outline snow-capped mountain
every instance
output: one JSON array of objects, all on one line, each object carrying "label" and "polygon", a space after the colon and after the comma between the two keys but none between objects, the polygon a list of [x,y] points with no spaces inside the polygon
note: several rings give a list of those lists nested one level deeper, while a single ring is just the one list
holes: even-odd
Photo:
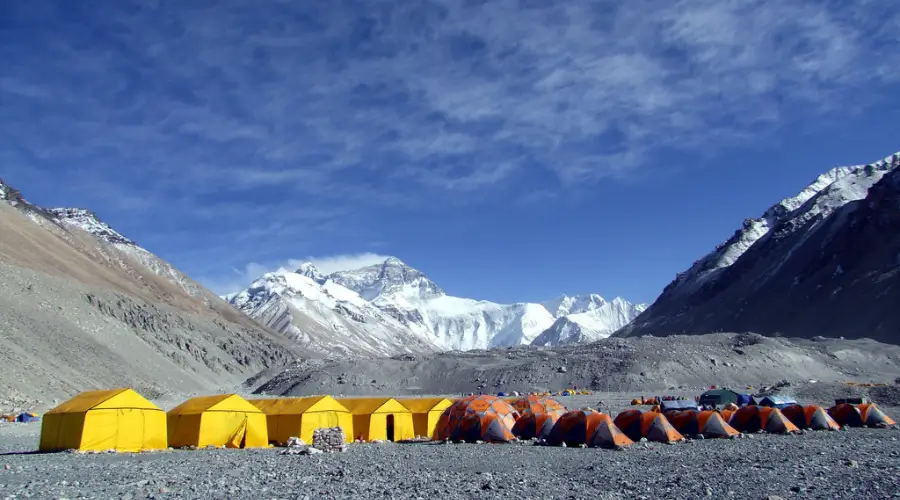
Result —
[{"label": "snow-capped mountain", "polygon": [[356,291],[360,296],[369,301],[388,304],[400,300],[406,300],[415,302],[445,295],[444,291],[425,276],[422,272],[407,265],[395,257],[390,257],[382,263],[364,267],[356,270],[336,272],[328,276],[328,279],[349,289]]},{"label": "snow-capped mountain", "polygon": [[[422,272],[391,256],[383,262],[358,269],[338,272],[325,276],[310,263],[304,263],[294,272],[282,271],[264,276],[249,288],[230,298],[231,303],[255,319],[305,343],[337,343],[348,351],[359,350],[367,354],[377,353],[418,352],[429,350],[466,350],[530,344],[561,318],[572,317],[573,322],[586,326],[586,333],[579,338],[585,342],[606,336],[634,318],[642,309],[621,299],[608,302],[596,295],[569,297],[564,296],[544,304],[536,303],[501,304],[448,295]],[[304,335],[303,328],[291,322],[291,307],[317,319],[325,326],[340,324],[343,328],[335,339],[312,339]],[[580,341],[548,334],[544,345]],[[344,297],[345,301],[328,299],[328,295]]]},{"label": "snow-capped mountain", "polygon": [[632,321],[647,308],[647,304],[633,304],[619,297],[608,302],[594,294],[582,297],[569,297],[545,303],[548,308],[555,305],[558,317],[551,326],[530,343],[535,346],[557,346],[561,345],[593,342],[607,337]]},{"label": "snow-capped mountain", "polygon": [[[834,168],[816,179],[796,196],[784,199],[767,210],[760,218],[747,220],[734,235],[677,277],[638,319],[621,330],[616,336],[651,334],[658,335],[723,331],[748,331],[795,336],[827,335],[853,337],[870,336],[900,315],[888,311],[895,304],[884,300],[898,286],[896,232],[886,231],[896,213],[898,167],[900,160],[899,153],[872,164]],[[848,304],[860,301],[864,296],[874,305],[847,309]],[[859,246],[863,236],[871,238],[867,247]],[[877,319],[881,326],[859,328]],[[874,289],[865,291],[859,287],[883,283]],[[869,317],[859,317],[863,310],[870,312]],[[848,293],[849,288],[857,289],[855,296]]]},{"label": "snow-capped mountain", "polygon": [[356,293],[328,279],[318,282],[309,276],[318,272],[311,266],[303,266],[297,272],[281,271],[265,274],[229,300],[232,305],[258,321],[296,340],[308,348],[331,355],[354,355],[387,356],[403,353],[417,353],[437,351],[438,347],[425,341]]}]

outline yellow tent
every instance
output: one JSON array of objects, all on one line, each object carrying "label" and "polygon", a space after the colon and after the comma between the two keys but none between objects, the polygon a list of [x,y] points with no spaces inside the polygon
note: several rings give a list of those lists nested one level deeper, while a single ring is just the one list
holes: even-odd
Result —
[{"label": "yellow tent", "polygon": [[189,399],[167,413],[169,445],[173,447],[195,446],[199,447],[214,446],[225,446],[229,448],[243,448],[268,447],[268,440],[266,416],[262,411],[236,394],[226,395],[206,396]]},{"label": "yellow tent", "polygon": [[110,390],[100,390],[84,392],[45,413],[42,422],[39,451],[60,451],[71,449],[86,451],[104,451],[112,449],[121,452],[167,449],[165,413],[159,408],[132,389],[121,388]]},{"label": "yellow tent", "polygon": [[311,445],[314,429],[342,426],[348,443],[353,441],[353,418],[350,411],[330,396],[317,396],[313,397],[261,399],[248,401],[266,414],[269,440],[283,445],[291,437],[298,437]]},{"label": "yellow tent", "polygon": [[367,441],[383,440],[396,441],[415,438],[412,413],[395,398],[381,398],[352,398],[338,399],[337,401],[349,410],[353,416],[354,437]]},{"label": "yellow tent", "polygon": [[443,398],[420,398],[416,399],[399,399],[398,401],[404,406],[412,412],[415,435],[424,437],[433,438],[437,423],[440,416],[446,408],[453,404],[450,400]]}]

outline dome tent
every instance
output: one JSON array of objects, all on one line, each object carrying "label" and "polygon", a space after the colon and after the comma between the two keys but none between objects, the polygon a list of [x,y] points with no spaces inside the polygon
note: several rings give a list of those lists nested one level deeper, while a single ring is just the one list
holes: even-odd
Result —
[{"label": "dome tent", "polygon": [[747,433],[757,432],[761,430],[770,433],[782,434],[799,432],[798,427],[788,420],[780,410],[776,408],[755,406],[751,405],[739,409],[732,414],[728,423],[733,427],[739,431]]},{"label": "dome tent", "polygon": [[825,430],[839,430],[840,426],[821,406],[813,405],[802,406],[798,404],[781,407],[781,412],[795,425],[800,429]]},{"label": "dome tent", "polygon": [[831,408],[827,411],[833,419],[839,424],[843,426],[856,427],[868,426],[873,427],[883,427],[895,425],[895,421],[890,418],[873,403],[860,404],[856,406],[846,403],[842,403]]},{"label": "dome tent", "polygon": [[633,441],[639,441],[642,437],[650,441],[663,442],[676,442],[684,440],[684,436],[679,433],[666,418],[663,414],[655,412],[646,412],[634,409],[625,411],[616,416],[614,423],[620,429]]},{"label": "dome tent", "polygon": [[506,442],[515,440],[512,430],[519,415],[509,403],[495,396],[485,395],[477,395],[463,398],[456,401],[442,413],[438,421],[435,434],[437,440],[445,440],[473,442],[477,441],[494,442]]},{"label": "dome tent", "polygon": [[578,410],[565,413],[559,418],[547,437],[547,444],[558,446],[565,444],[571,446],[586,445],[590,447],[615,448],[630,445],[634,442],[616,426],[608,415],[592,410]]},{"label": "dome tent", "polygon": [[710,411],[686,410],[666,413],[666,417],[669,421],[682,435],[691,436],[702,435],[706,438],[728,438],[738,436],[740,433],[726,422],[718,412]]},{"label": "dome tent", "polygon": [[529,413],[558,413],[557,417],[567,411],[565,407],[557,401],[548,397],[534,396],[522,397],[511,402],[511,404],[520,415],[525,415]]}]

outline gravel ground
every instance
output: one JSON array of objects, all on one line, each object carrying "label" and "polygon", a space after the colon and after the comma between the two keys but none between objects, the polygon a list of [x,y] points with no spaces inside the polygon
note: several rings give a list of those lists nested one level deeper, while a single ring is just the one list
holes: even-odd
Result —
[{"label": "gravel ground", "polygon": [[[278,449],[174,451],[139,454],[30,454],[36,447],[41,424],[0,425],[0,498],[428,498],[691,498],[720,497],[767,498],[771,495],[789,498],[900,498],[900,431],[893,429],[853,429],[843,432],[812,432],[799,436],[755,435],[739,440],[697,440],[673,446],[642,442],[624,451],[543,447],[530,445],[412,444],[352,445],[345,454],[284,457]],[[891,416],[900,415],[900,407],[885,408]]]}]

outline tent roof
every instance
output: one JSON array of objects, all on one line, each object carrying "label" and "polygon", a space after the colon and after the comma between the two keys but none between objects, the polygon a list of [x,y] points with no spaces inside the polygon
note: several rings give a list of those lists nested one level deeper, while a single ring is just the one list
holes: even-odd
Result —
[{"label": "tent roof", "polygon": [[383,398],[343,398],[336,400],[349,410],[353,415],[364,415],[376,413],[411,413],[408,409],[395,399],[381,397]]},{"label": "tent roof", "polygon": [[668,401],[662,401],[660,405],[663,410],[680,409],[697,409],[699,405],[695,402],[690,400],[670,400]]},{"label": "tent roof", "polygon": [[197,414],[209,411],[233,411],[251,413],[262,413],[262,411],[238,395],[234,394],[226,394],[224,395],[204,396],[192,398],[182,403],[171,410],[167,413],[174,414]]},{"label": "tent roof", "polygon": [[124,408],[153,410],[162,411],[161,409],[130,388],[119,388],[110,390],[99,390],[83,392],[47,412],[47,414],[70,413],[80,413],[92,410]]},{"label": "tent roof", "polygon": [[793,397],[787,396],[777,396],[773,395],[771,396],[766,396],[760,399],[760,402],[767,400],[771,401],[774,404],[779,404],[796,403],[796,401]]},{"label": "tent roof", "polygon": [[399,402],[413,413],[424,413],[432,411],[442,411],[453,404],[451,401],[445,398],[413,398],[409,399],[398,399]]},{"label": "tent roof", "polygon": [[332,397],[327,395],[322,396],[317,396],[298,398],[273,398],[249,400],[250,403],[261,410],[268,415],[299,414],[309,412],[330,411],[349,412],[349,410]]},{"label": "tent roof", "polygon": [[705,396],[713,396],[724,395],[724,394],[736,396],[740,394],[735,391],[728,389],[715,389],[713,390],[709,390],[705,392],[701,395],[701,398]]}]

